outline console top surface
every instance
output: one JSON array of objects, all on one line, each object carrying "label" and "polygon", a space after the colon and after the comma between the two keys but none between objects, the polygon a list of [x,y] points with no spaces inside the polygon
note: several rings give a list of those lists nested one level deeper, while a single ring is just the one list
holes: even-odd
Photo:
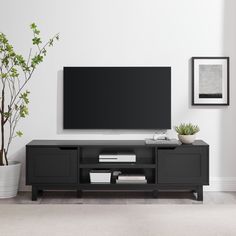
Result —
[{"label": "console top surface", "polygon": [[[41,146],[148,146],[166,146],[164,147],[173,146],[173,145],[169,144],[161,144],[147,145],[144,140],[33,140],[27,144],[28,147]],[[196,141],[192,144],[185,144],[179,145],[182,147],[202,146],[208,146],[208,144],[201,140],[194,140]]]}]

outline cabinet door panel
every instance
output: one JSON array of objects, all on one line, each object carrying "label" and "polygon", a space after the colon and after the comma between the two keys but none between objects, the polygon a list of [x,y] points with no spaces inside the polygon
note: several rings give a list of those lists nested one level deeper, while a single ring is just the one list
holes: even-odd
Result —
[{"label": "cabinet door panel", "polygon": [[158,150],[158,183],[189,184],[208,184],[208,149],[206,148],[197,147],[191,148],[192,147],[186,148],[179,147],[173,150]]},{"label": "cabinet door panel", "polygon": [[28,148],[27,155],[27,182],[32,183],[77,183],[77,150],[61,149],[57,147],[35,148]]}]

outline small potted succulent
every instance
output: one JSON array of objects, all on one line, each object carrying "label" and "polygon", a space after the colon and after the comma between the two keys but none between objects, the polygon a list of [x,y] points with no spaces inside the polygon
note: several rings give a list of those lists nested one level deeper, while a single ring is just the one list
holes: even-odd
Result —
[{"label": "small potted succulent", "polygon": [[178,137],[181,142],[185,144],[190,144],[194,142],[195,140],[196,135],[194,135],[200,131],[200,130],[198,126],[190,123],[187,124],[183,123],[178,126],[175,127],[175,131],[178,133]]}]

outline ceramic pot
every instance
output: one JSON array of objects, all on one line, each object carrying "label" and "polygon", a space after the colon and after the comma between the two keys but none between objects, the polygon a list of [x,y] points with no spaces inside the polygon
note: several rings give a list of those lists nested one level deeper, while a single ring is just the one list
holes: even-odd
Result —
[{"label": "ceramic pot", "polygon": [[21,167],[21,163],[17,162],[9,162],[9,165],[0,166],[0,198],[8,198],[15,197],[17,194],[19,185],[20,173]]},{"label": "ceramic pot", "polygon": [[179,133],[178,137],[181,142],[185,144],[190,144],[194,142],[196,137],[195,135],[180,135]]}]

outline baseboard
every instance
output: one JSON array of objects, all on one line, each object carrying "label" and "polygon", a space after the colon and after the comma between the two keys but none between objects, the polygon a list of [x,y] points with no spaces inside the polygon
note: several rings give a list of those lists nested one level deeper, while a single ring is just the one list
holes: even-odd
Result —
[{"label": "baseboard", "polygon": [[31,191],[31,186],[27,186],[23,185],[25,186],[20,186],[19,189],[20,192],[26,192]]},{"label": "baseboard", "polygon": [[31,186],[27,186],[25,185],[26,181],[25,176],[21,176],[20,181],[19,187],[19,191],[24,192],[31,191]]},{"label": "baseboard", "polygon": [[208,186],[204,186],[204,191],[236,191],[236,177],[211,177],[210,180],[210,185]]},{"label": "baseboard", "polygon": [[[204,191],[236,191],[236,177],[211,177],[210,180],[210,185],[208,186],[204,186]],[[21,183],[19,191],[31,191],[31,186],[27,186]]]}]

